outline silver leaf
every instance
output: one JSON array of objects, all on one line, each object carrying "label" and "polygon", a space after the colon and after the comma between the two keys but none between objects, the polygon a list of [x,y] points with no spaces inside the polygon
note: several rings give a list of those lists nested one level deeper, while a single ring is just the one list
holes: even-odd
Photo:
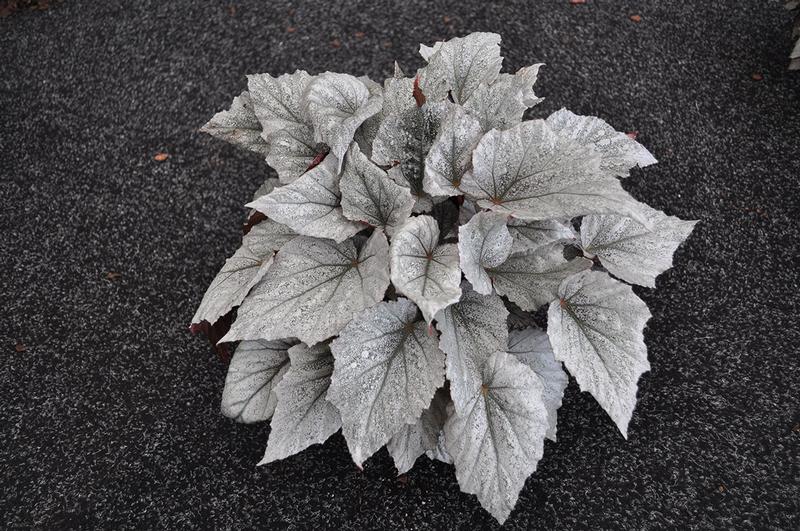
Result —
[{"label": "silver leaf", "polygon": [[492,212],[480,212],[471,218],[469,222],[459,228],[459,238],[458,245],[461,268],[465,276],[469,280],[476,292],[487,295],[492,293],[492,283],[487,269],[499,267],[509,256],[512,249],[513,239],[506,225],[506,215]]},{"label": "silver leaf", "polygon": [[387,449],[392,457],[399,474],[404,474],[412,468],[417,458],[425,453],[436,449],[446,418],[446,408],[449,399],[444,389],[438,389],[429,407],[423,411],[419,419],[413,424],[407,424],[387,442]]},{"label": "silver leaf", "polygon": [[199,130],[221,139],[239,147],[263,156],[267,155],[268,149],[267,143],[261,136],[262,128],[255,114],[249,92],[243,91],[239,96],[235,97],[229,110],[221,111],[215,115]]},{"label": "silver leaf", "polygon": [[423,189],[432,196],[446,196],[463,195],[459,188],[464,175],[471,165],[472,159],[472,153],[482,134],[481,127],[477,119],[467,114],[462,107],[454,106],[447,114],[425,160],[423,183]]},{"label": "silver leaf", "polygon": [[306,71],[298,70],[292,74],[284,74],[276,78],[266,73],[247,76],[248,80],[248,86],[256,115],[263,128],[265,138],[275,131],[295,127],[299,125],[311,125],[301,105],[302,96],[313,78]]}]

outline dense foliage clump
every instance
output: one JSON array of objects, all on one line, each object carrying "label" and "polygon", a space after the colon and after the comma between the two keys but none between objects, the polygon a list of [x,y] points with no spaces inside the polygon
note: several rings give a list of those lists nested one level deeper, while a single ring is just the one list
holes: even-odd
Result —
[{"label": "dense foliage clump", "polygon": [[[402,474],[423,454],[454,464],[459,484],[502,523],[510,514],[527,477],[535,470],[546,438],[556,439],[557,413],[568,378],[561,364],[600,403],[625,436],[635,404],[638,379],[649,367],[642,331],[651,314],[627,283],[654,287],[656,276],[670,267],[673,253],[694,226],[637,202],[619,184],[632,168],[657,162],[643,146],[600,119],[561,110],[544,119],[523,120],[524,113],[540,101],[533,91],[540,64],[524,68],[513,74],[501,73],[500,36],[477,33],[419,49],[428,64],[411,77],[399,70],[381,85],[366,78],[337,73],[248,76],[248,88],[203,128],[206,132],[264,156],[278,177],[267,179],[248,206],[253,210],[241,247],[230,257],[206,293],[192,323],[211,329],[238,307],[235,319],[220,343],[238,341],[223,391],[222,413],[246,423],[273,419],[263,464],[292,455],[342,429],[354,461],[358,466],[385,445]],[[531,312],[547,306],[547,331],[537,328]]]}]

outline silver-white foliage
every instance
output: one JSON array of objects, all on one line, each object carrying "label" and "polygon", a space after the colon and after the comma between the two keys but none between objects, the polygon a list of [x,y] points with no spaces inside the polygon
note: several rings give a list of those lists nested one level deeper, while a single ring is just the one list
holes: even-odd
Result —
[{"label": "silver-white foliage", "polygon": [[367,84],[359,78],[346,74],[327,72],[318,76],[310,83],[305,98],[305,109],[314,126],[315,140],[327,144],[338,161],[337,171],[340,170],[346,153],[356,131],[363,122],[380,111],[382,107],[382,97],[379,85]]},{"label": "silver-white foliage", "polygon": [[[395,64],[395,74],[380,85],[367,78],[333,73],[248,76],[248,89],[202,130],[264,156],[279,175],[260,188],[250,205],[267,216],[244,236],[241,248],[225,265],[206,294],[194,319],[213,322],[239,304],[238,317],[222,341],[243,340],[233,358],[223,398],[223,413],[248,423],[275,415],[264,463],[283,458],[324,440],[341,426],[355,462],[359,465],[386,444],[400,473],[408,471],[421,454],[455,465],[459,484],[502,522],[507,518],[525,481],[541,457],[544,437],[556,438],[557,413],[567,381],[562,361],[584,390],[592,393],[625,434],[634,407],[638,378],[648,367],[642,331],[650,313],[627,285],[592,270],[592,257],[619,279],[648,286],[671,264],[672,255],[694,226],[636,202],[619,184],[632,168],[656,162],[644,147],[598,118],[559,111],[544,120],[523,121],[525,112],[540,101],[533,89],[541,64],[525,67],[513,74],[501,73],[500,35],[479,33],[419,48],[428,65],[409,77]],[[534,310],[549,302],[548,332],[539,331]],[[564,258],[579,246],[586,257]]]},{"label": "silver-white foliage", "polygon": [[548,312],[548,333],[556,358],[564,363],[583,391],[590,392],[614,421],[622,433],[627,439],[627,428],[636,402],[637,382],[641,374],[649,370],[646,346],[643,339],[643,329],[651,315],[645,303],[634,294],[631,287],[613,279],[603,272],[586,271],[565,279],[559,289],[559,299],[551,303]]},{"label": "silver-white foliage", "polygon": [[397,228],[403,225],[412,212],[414,201],[409,189],[401,186],[392,181],[383,170],[373,163],[362,154],[357,144],[353,143],[348,152],[340,185],[342,197],[341,202],[344,216],[351,220],[364,222],[374,227],[382,228],[391,237]]},{"label": "silver-white foliage", "polygon": [[192,319],[192,323],[199,323],[203,321],[213,324],[234,307],[239,305],[252,288],[266,273],[272,263],[272,249],[263,254],[254,252],[248,245],[244,244],[225,263],[210,285]]},{"label": "silver-white foliage", "polygon": [[555,299],[560,284],[566,278],[591,267],[593,262],[584,258],[566,259],[563,254],[563,247],[557,243],[540,247],[536,249],[513,254],[499,266],[490,269],[488,273],[498,294],[505,296],[526,311],[533,311]]},{"label": "silver-white foliage", "polygon": [[478,120],[483,131],[494,129],[505,130],[521,122],[524,112],[542,99],[535,97],[532,87],[536,81],[540,64],[520,69],[515,75],[501,74],[491,83],[481,83],[463,107]]},{"label": "silver-white foliage", "polygon": [[391,281],[398,292],[404,294],[418,305],[429,324],[437,312],[458,301],[461,296],[461,274],[457,244],[439,244],[440,231],[436,222],[431,216],[421,215],[410,219],[404,226],[400,228],[392,239],[390,251]]},{"label": "silver-white foliage", "polygon": [[446,116],[425,160],[423,187],[426,192],[433,196],[453,196],[463,194],[459,189],[462,178],[471,165],[472,153],[482,134],[481,126],[477,119],[467,114],[461,106],[453,106]]},{"label": "silver-white foliage", "polygon": [[557,410],[561,407],[563,395],[569,380],[560,362],[556,360],[546,332],[537,328],[529,327],[521,330],[513,330],[509,332],[507,352],[529,367],[539,378],[543,386],[543,402],[547,411],[548,425],[547,437],[556,442],[557,422]]},{"label": "silver-white foliage", "polygon": [[263,135],[266,139],[274,132],[284,129],[309,124],[309,120],[302,107],[302,98],[312,78],[306,71],[298,70],[292,74],[284,74],[276,78],[266,73],[248,76],[248,86],[256,115],[263,128]]},{"label": "silver-white foliage", "polygon": [[460,189],[478,201],[479,206],[502,212],[527,220],[565,219],[592,213],[614,213],[628,215],[646,223],[641,212],[641,205],[624,190],[616,178],[601,171],[601,154],[592,146],[578,144],[565,135],[559,135],[545,120],[530,120],[504,131],[493,130],[484,135],[473,153],[473,169],[465,175]]},{"label": "silver-white foliage", "polygon": [[341,427],[341,419],[337,408],[325,399],[330,383],[334,365],[334,361],[328,344],[320,343],[311,347],[301,343],[289,348],[290,367],[278,384],[275,390],[278,400],[271,423],[271,429],[266,452],[260,464],[264,464],[293,455],[312,445],[324,442]]},{"label": "silver-white foliage", "polygon": [[262,156],[268,154],[268,144],[262,136],[262,128],[255,114],[249,91],[243,91],[239,96],[235,97],[229,110],[223,110],[214,115],[200,130],[242,148],[256,153]]},{"label": "silver-white foliage", "polygon": [[514,241],[513,246],[513,252],[519,252],[529,250],[534,250],[545,245],[557,242],[572,242],[577,239],[577,235],[569,224],[556,220],[527,221],[512,218],[507,223],[508,229],[512,236]]},{"label": "silver-white foliage", "polygon": [[421,49],[423,56],[427,55],[428,65],[419,83],[426,96],[434,100],[443,99],[450,93],[455,103],[464,104],[473,94],[481,83],[490,83],[496,79],[501,69],[503,59],[500,54],[500,35],[492,33],[473,33],[465,37],[452,39],[446,42],[436,44],[429,54]]},{"label": "silver-white foliage", "polygon": [[543,400],[543,387],[538,377],[526,366],[505,352],[497,352],[483,365],[481,386],[471,398],[464,413],[451,415],[445,425],[445,440],[448,452],[453,459],[459,484],[464,492],[476,494],[482,506],[502,524],[508,518],[529,475],[533,473],[543,454],[543,445],[548,426],[547,412]]},{"label": "silver-white foliage", "polygon": [[438,389],[429,407],[423,411],[418,420],[413,424],[407,424],[387,442],[387,449],[392,457],[399,474],[407,473],[413,466],[417,458],[424,453],[436,451],[441,433],[447,416],[446,410],[448,401],[448,396],[444,389]]},{"label": "silver-white foliage", "polygon": [[428,333],[426,323],[416,320],[417,308],[411,301],[402,298],[392,302],[383,302],[358,314],[330,345],[335,359],[335,367],[328,398],[342,412],[343,432],[354,460],[359,466],[408,424],[414,424],[433,399],[435,391],[444,381],[444,353],[438,349],[436,338]]},{"label": "silver-white foliage", "polygon": [[396,114],[389,115],[380,126],[372,147],[372,160],[383,166],[391,166],[388,175],[401,185],[409,188],[412,194],[418,202],[426,202],[431,206],[430,200],[424,190],[425,161],[450,106],[446,101],[439,103],[427,103],[420,107],[414,106]]},{"label": "silver-white foliage", "polygon": [[277,188],[270,193],[255,200],[247,205],[261,212],[272,219],[289,227],[300,234],[320,238],[330,238],[337,242],[341,242],[352,236],[365,227],[345,217],[342,211],[336,158],[329,156],[321,163],[290,184]]},{"label": "silver-white foliage", "polygon": [[352,240],[337,244],[329,240],[300,236],[288,243],[276,254],[274,262],[262,280],[239,308],[237,319],[221,342],[245,339],[274,339],[295,337],[310,345],[334,336],[359,312],[381,300],[389,284],[388,265],[388,244],[384,234],[377,229],[358,252]]},{"label": "silver-white foliage", "polygon": [[509,256],[512,249],[513,239],[506,225],[506,215],[493,212],[480,212],[471,218],[469,222],[459,228],[459,238],[458,245],[461,268],[465,276],[469,280],[476,292],[484,294],[492,294],[492,282],[487,270],[501,265]]},{"label": "silver-white foliage", "polygon": [[287,352],[292,345],[290,341],[258,341],[242,341],[237,348],[231,360],[225,382],[221,403],[222,414],[239,422],[250,423],[268,420],[273,414],[277,403],[275,388],[289,368],[289,358]]},{"label": "silver-white foliage", "polygon": [[509,313],[498,295],[482,295],[472,290],[466,282],[462,286],[463,296],[459,302],[447,307],[436,315],[436,327],[441,334],[439,347],[447,354],[446,367],[452,398],[457,412],[464,413],[470,399],[481,386],[481,367],[494,352],[505,350],[508,340],[507,318]]},{"label": "silver-white foliage", "polygon": [[657,210],[648,208],[645,212],[652,227],[650,230],[630,218],[612,215],[593,215],[584,217],[581,226],[581,243],[585,253],[598,256],[606,270],[625,281],[649,287],[655,287],[655,280],[658,275],[672,267],[672,256],[680,244],[689,236],[697,222],[681,220],[677,217],[669,216]]},{"label": "silver-white foliage", "polygon": [[565,109],[561,109],[547,117],[547,124],[560,136],[566,138],[579,145],[586,145],[594,147],[600,155],[601,159],[600,167],[601,171],[612,176],[627,177],[631,168],[635,166],[645,167],[657,163],[656,159],[640,144],[625,134],[617,131],[603,120],[598,117],[577,115]]}]

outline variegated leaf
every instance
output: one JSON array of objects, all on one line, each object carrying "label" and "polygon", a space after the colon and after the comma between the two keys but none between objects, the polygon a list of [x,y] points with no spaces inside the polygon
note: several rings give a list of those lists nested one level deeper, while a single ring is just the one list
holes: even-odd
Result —
[{"label": "variegated leaf", "polygon": [[556,220],[527,221],[512,218],[508,222],[508,229],[514,240],[513,247],[513,252],[520,252],[534,249],[557,242],[573,242],[577,240],[577,235],[570,225]]},{"label": "variegated leaf", "polygon": [[327,72],[318,76],[310,83],[305,98],[306,111],[314,126],[314,140],[327,144],[338,161],[337,173],[340,170],[347,150],[354,137],[356,131],[365,120],[379,112],[382,107],[382,96],[380,92],[380,86],[373,83],[367,84],[352,75]]},{"label": "variegated leaf", "polygon": [[423,189],[432,196],[447,196],[462,195],[459,186],[464,175],[471,165],[472,153],[482,134],[481,127],[477,119],[467,114],[462,107],[453,106],[446,116],[425,160],[423,183]]},{"label": "variegated leaf", "polygon": [[346,218],[340,205],[341,196],[335,158],[329,156],[321,163],[290,184],[276,189],[271,193],[261,197],[247,205],[261,212],[270,218],[289,227],[300,234],[320,238],[329,238],[340,243],[365,228],[363,226]]},{"label": "variegated leaf", "polygon": [[553,131],[579,145],[589,145],[595,148],[600,154],[601,158],[600,169],[605,173],[612,176],[627,177],[631,168],[635,166],[645,167],[657,162],[645,147],[623,133],[617,131],[603,120],[598,117],[577,115],[565,109],[561,109],[548,117],[547,122]]},{"label": "variegated leaf", "polygon": [[627,215],[643,220],[640,204],[623,190],[618,180],[600,169],[601,161],[600,155],[593,146],[577,144],[565,136],[559,136],[543,119],[524,122],[505,131],[493,130],[483,136],[473,154],[473,169],[467,173],[462,181],[461,189],[478,201],[479,206],[506,213],[515,217],[528,220],[565,219],[592,213],[609,213]]},{"label": "variegated leaf", "polygon": [[446,365],[451,394],[457,412],[464,413],[470,399],[481,386],[481,367],[494,352],[505,350],[508,340],[507,318],[509,314],[498,295],[482,295],[470,289],[468,283],[464,283],[462,287],[463,295],[460,301],[439,312],[436,316],[436,327],[441,334],[439,347],[447,354]]},{"label": "variegated leaf", "polygon": [[430,404],[435,392],[444,382],[444,353],[439,350],[435,336],[428,335],[426,323],[416,320],[417,308],[411,301],[402,298],[392,302],[383,302],[360,313],[342,331],[338,338],[330,344],[335,360],[335,367],[328,398],[342,412],[343,432],[354,461],[359,466],[406,426],[415,423],[422,413]]},{"label": "variegated leaf", "polygon": [[585,271],[564,280],[559,289],[559,298],[551,303],[548,312],[548,334],[557,360],[562,361],[577,381],[582,391],[590,392],[614,421],[622,433],[627,439],[627,428],[636,404],[637,382],[640,376],[650,368],[642,331],[651,315],[645,303],[634,294],[631,287],[613,279],[603,272]]},{"label": "variegated leaf", "polygon": [[533,311],[555,299],[561,282],[569,276],[592,267],[592,261],[583,258],[565,259],[563,255],[563,247],[559,244],[552,244],[533,250],[511,255],[503,264],[487,271],[498,294],[505,296],[526,311]]},{"label": "variegated leaf", "polygon": [[268,146],[262,135],[262,128],[255,114],[249,92],[243,91],[239,96],[235,97],[229,110],[223,110],[215,115],[199,130],[221,139],[239,147],[258,154],[264,156],[268,153]]},{"label": "variegated leaf", "polygon": [[310,345],[336,335],[357,313],[381,300],[389,284],[388,267],[388,243],[382,231],[376,230],[358,253],[352,240],[337,244],[329,240],[300,236],[289,242],[276,254],[274,263],[262,280],[238,310],[238,316],[230,331],[220,342],[225,342],[243,339],[276,339],[295,337]]},{"label": "variegated leaf", "polygon": [[[420,81],[420,87],[429,100],[436,101],[446,98],[448,91],[456,104],[464,104],[475,91],[482,82],[490,83],[496,79],[501,69],[503,59],[500,54],[500,38],[498,34],[477,32],[464,37],[456,38],[435,45],[429,55],[427,47],[420,52],[428,56],[428,64]],[[445,86],[443,94],[441,86]]]},{"label": "variegated leaf", "polygon": [[509,332],[507,352],[529,367],[539,377],[543,387],[543,402],[547,411],[548,423],[547,438],[556,441],[557,423],[557,410],[561,407],[563,395],[569,381],[567,375],[564,371],[560,362],[556,360],[546,332],[540,329],[531,327],[520,330],[513,330]]},{"label": "variegated leaf", "polygon": [[256,247],[260,252],[256,253],[245,243],[227,260],[206,291],[200,305],[192,319],[193,324],[205,321],[212,324],[242,302],[251,289],[260,281],[272,264],[272,249],[262,253],[262,248]]},{"label": "variegated leaf", "polygon": [[277,172],[281,183],[291,183],[304,174],[319,153],[313,134],[313,129],[309,126],[298,126],[273,132],[269,137],[269,150],[265,160]]},{"label": "variegated leaf", "polygon": [[403,474],[410,471],[418,457],[429,451],[435,451],[447,416],[446,409],[449,398],[445,389],[438,389],[429,407],[423,411],[419,419],[413,424],[407,424],[387,442],[387,449],[392,457],[399,474]]},{"label": "variegated leaf", "polygon": [[512,249],[513,240],[506,225],[507,215],[491,212],[481,212],[472,217],[468,223],[459,227],[459,239],[458,244],[461,268],[465,276],[469,280],[476,292],[483,294],[492,294],[492,282],[486,270],[498,267],[509,257]]},{"label": "variegated leaf", "polygon": [[453,244],[439,245],[439,229],[433,217],[424,215],[411,218],[405,225],[398,230],[392,240],[390,251],[391,279],[396,290],[408,297],[419,306],[425,319],[429,324],[437,312],[458,301],[461,295],[460,283],[461,279],[457,246]]},{"label": "variegated leaf", "polygon": [[248,86],[256,116],[261,124],[266,138],[275,131],[295,127],[299,125],[304,126],[311,125],[301,106],[302,97],[312,79],[308,73],[299,69],[294,74],[284,74],[276,78],[266,73],[247,76],[248,80]]},{"label": "variegated leaf", "polygon": [[619,216],[603,215],[593,215],[584,217],[581,226],[581,241],[584,251],[589,254],[598,256],[602,264],[609,272],[625,281],[649,287],[655,287],[655,278],[672,266],[672,256],[680,244],[689,236],[697,221],[684,221],[654,209],[647,209],[646,214],[652,227],[651,231],[632,219]]},{"label": "variegated leaf", "polygon": [[314,444],[322,443],[341,428],[341,418],[335,406],[325,399],[330,383],[334,365],[334,361],[328,343],[320,343],[311,347],[301,343],[290,348],[288,352],[291,363],[289,368],[276,387],[277,404],[271,423],[271,428],[266,452],[260,464],[264,464],[291,456]]},{"label": "variegated leaf", "polygon": [[259,341],[244,341],[239,344],[231,360],[226,379],[221,402],[221,411],[224,416],[234,419],[238,422],[253,423],[268,420],[273,414],[277,401],[275,387],[289,368],[289,358],[287,352],[293,343],[286,341]]},{"label": "variegated leaf", "polygon": [[534,471],[543,454],[544,439],[548,428],[547,413],[542,399],[543,389],[540,380],[529,368],[506,353],[499,352],[492,355],[482,367],[482,384],[470,400],[464,413],[450,416],[445,425],[445,442],[456,467],[456,476],[462,491],[476,495],[482,506],[502,524],[509,516],[527,479]]},{"label": "variegated leaf", "polygon": [[363,155],[355,142],[348,152],[340,185],[342,197],[341,202],[344,216],[350,220],[363,222],[375,227],[382,228],[390,237],[409,218],[414,204],[410,191],[391,180],[386,173]]}]

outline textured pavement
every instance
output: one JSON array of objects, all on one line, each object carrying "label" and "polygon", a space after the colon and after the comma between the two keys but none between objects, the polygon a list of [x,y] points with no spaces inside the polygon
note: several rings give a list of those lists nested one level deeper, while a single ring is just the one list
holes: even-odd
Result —
[{"label": "textured pavement", "polygon": [[[261,528],[491,528],[497,525],[472,496],[460,493],[452,468],[422,458],[404,481],[398,480],[389,455],[381,450],[360,473],[351,462],[341,435],[285,461],[256,469],[268,437],[268,425],[240,426],[217,413],[226,369],[202,338],[190,336],[186,327],[211,278],[238,245],[245,204],[267,173],[265,163],[196,131],[245,87],[245,73],[333,70],[381,79],[390,75],[395,58],[410,72],[419,67],[418,44],[481,30],[502,33],[506,71],[544,61],[536,93],[547,98],[532,114],[541,117],[564,106],[577,113],[599,115],[620,130],[634,131],[661,162],[624,182],[636,197],[673,215],[701,221],[656,290],[636,289],[654,314],[645,333],[652,369],[640,382],[639,401],[625,441],[601,409],[572,382],[559,415],[558,443],[546,442],[545,454],[505,527],[509,529],[704,529],[719,528],[798,529],[800,525],[800,221],[800,73],[786,73],[791,19],[779,0],[720,3],[703,1],[593,1],[573,6],[567,1],[323,2],[292,5],[285,2],[91,1],[64,0],[45,11],[22,11],[0,21],[0,289],[3,299],[0,338],[0,527]],[[152,160],[158,151],[170,154],[164,163]]]}]

